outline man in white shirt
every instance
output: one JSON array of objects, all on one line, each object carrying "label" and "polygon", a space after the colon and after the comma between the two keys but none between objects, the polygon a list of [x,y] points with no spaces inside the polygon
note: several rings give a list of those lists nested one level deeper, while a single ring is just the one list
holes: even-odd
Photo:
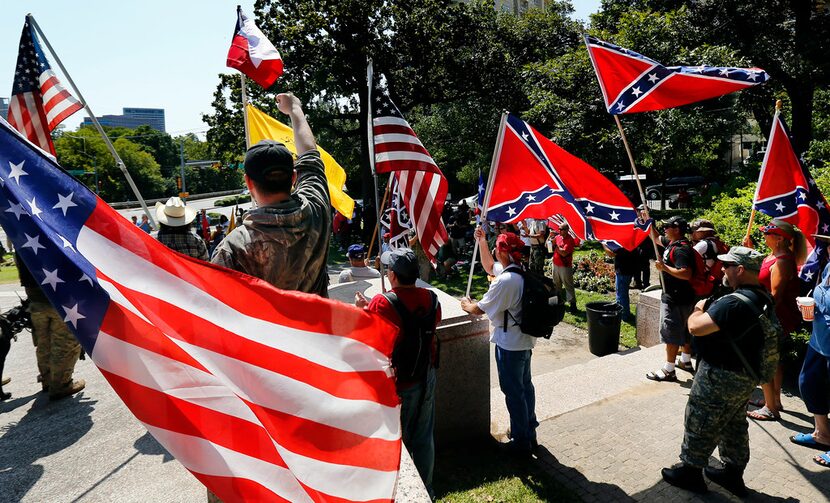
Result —
[{"label": "man in white shirt", "polygon": [[365,260],[367,251],[365,246],[361,244],[353,244],[348,247],[347,256],[351,266],[343,270],[340,274],[338,279],[338,283],[343,283],[365,279],[378,278],[381,276],[379,270],[366,266]]},{"label": "man in white shirt", "polygon": [[482,253],[482,265],[487,272],[495,276],[488,290],[480,301],[475,302],[468,298],[461,299],[461,309],[471,314],[486,314],[490,320],[492,330],[490,341],[494,343],[500,388],[504,394],[510,418],[512,440],[508,445],[510,452],[522,457],[529,457],[536,446],[536,430],[538,423],[535,413],[535,390],[531,381],[531,358],[536,339],[520,331],[522,293],[525,279],[514,270],[520,267],[523,243],[514,233],[500,234],[496,241],[495,261],[488,249],[484,232],[479,228],[474,232]]}]

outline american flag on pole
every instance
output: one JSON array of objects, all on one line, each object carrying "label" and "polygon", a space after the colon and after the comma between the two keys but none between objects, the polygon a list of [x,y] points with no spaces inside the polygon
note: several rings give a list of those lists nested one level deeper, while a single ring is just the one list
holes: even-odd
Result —
[{"label": "american flag on pole", "polygon": [[376,173],[394,173],[399,185],[399,189],[420,242],[426,255],[432,260],[442,245],[447,242],[448,237],[442,217],[443,210],[448,191],[448,183],[440,169],[396,106],[389,97],[386,88],[376,82],[372,91],[371,107]]},{"label": "american flag on pole", "polygon": [[149,432],[222,501],[393,501],[401,454],[400,410],[389,359],[398,329],[377,315],[338,302],[299,292],[281,291],[260,280],[175,253],[131,224],[0,119],[0,223],[49,299],[121,399]]},{"label": "american flag on pole", "polygon": [[809,172],[800,161],[790,142],[787,128],[780,115],[780,111],[776,110],[761,170],[754,200],[754,205],[757,210],[771,217],[786,221],[798,227],[804,234],[812,250],[800,272],[800,278],[811,286],[820,276],[821,269],[827,262],[826,246],[815,246],[815,240],[812,234],[830,235],[830,209],[826,200]]},{"label": "american flag on pole", "polygon": [[702,66],[676,66],[668,67],[640,54],[587,35],[585,39],[590,58],[596,73],[608,112],[613,115],[667,109],[721,96],[766,82],[770,78],[761,68],[743,68]]},{"label": "american flag on pole", "polygon": [[20,39],[19,50],[8,114],[8,122],[41,149],[54,155],[55,151],[50,133],[59,124],[84,106],[62,86],[46,58],[27,18]]}]

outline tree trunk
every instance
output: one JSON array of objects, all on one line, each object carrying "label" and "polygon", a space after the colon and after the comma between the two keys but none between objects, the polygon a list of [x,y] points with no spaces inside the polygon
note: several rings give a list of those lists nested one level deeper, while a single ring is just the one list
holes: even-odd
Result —
[{"label": "tree trunk", "polygon": [[795,152],[799,156],[805,152],[809,146],[812,136],[813,97],[815,88],[813,84],[807,82],[803,82],[787,88],[787,92],[791,100],[792,114],[792,122],[790,131],[791,135],[791,142]]}]

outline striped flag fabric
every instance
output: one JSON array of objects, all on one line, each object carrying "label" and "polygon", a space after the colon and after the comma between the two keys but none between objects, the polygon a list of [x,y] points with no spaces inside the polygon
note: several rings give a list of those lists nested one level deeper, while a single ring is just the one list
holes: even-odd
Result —
[{"label": "striped flag fabric", "polygon": [[0,223],[49,299],[120,398],[153,436],[207,487],[226,503],[240,501],[393,501],[401,456],[400,408],[390,367],[390,356],[398,329],[376,314],[309,294],[279,290],[264,281],[173,252],[131,224],[0,118]]},{"label": "striped flag fabric", "polygon": [[717,97],[764,83],[770,78],[761,68],[745,68],[702,66],[674,66],[668,67],[640,54],[590,36],[585,36],[586,46],[599,83],[608,112],[613,115],[667,109]]},{"label": "striped flag fabric", "polygon": [[373,87],[371,99],[371,111],[376,173],[393,173],[399,185],[399,189],[420,242],[429,259],[433,260],[439,249],[448,239],[447,233],[442,215],[448,191],[448,183],[442,172],[394,103],[390,98],[386,89],[377,82]]},{"label": "striped flag fabric", "polygon": [[50,134],[61,122],[84,106],[62,86],[45,56],[27,18],[22,31],[12,93],[8,111],[8,122],[41,149],[55,156],[55,151]]}]

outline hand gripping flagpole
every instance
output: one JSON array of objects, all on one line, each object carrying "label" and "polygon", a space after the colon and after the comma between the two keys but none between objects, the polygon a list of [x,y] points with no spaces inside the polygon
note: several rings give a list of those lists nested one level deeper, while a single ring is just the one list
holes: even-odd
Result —
[{"label": "hand gripping flagpole", "polygon": [[119,167],[153,227],[156,227],[156,223],[144,199],[141,195],[126,167],[109,138],[104,131],[90,107],[64,66],[45,35],[34,18],[30,13],[26,17],[33,26],[55,60],[78,98],[83,105],[89,116],[115,161],[117,166]]},{"label": "hand gripping flagpole", "polygon": [[[756,186],[756,190],[753,199],[750,216],[744,241],[746,244],[750,239],[751,232],[756,212],[756,208],[755,206],[758,200],[758,195],[760,187],[760,182],[763,178],[766,163],[764,162],[759,176],[759,180]],[[782,106],[782,101],[777,99],[775,106],[775,112],[772,123],[774,127],[777,122]],[[769,147],[766,151],[769,152]]]},{"label": "hand gripping flagpole", "polygon": [[[373,62],[369,58],[367,66],[367,134],[369,161],[374,183],[374,193],[376,212],[377,225],[379,226],[381,221],[381,209],[379,205],[378,184],[377,174],[375,170],[374,138],[372,108],[373,72]],[[383,262],[381,260],[379,266],[382,293],[386,293],[385,280],[385,274]],[[378,232],[378,254],[380,255],[382,251],[382,233]]]},{"label": "hand gripping flagpole", "polygon": [[[483,206],[481,210],[480,221],[486,222],[487,211],[489,204],[493,183],[497,169],[497,162],[501,153],[503,142],[506,120],[508,112],[504,111],[501,117],[497,139],[492,160],[483,202]],[[478,253],[479,243],[477,238],[474,244],[474,248],[470,268],[465,296],[469,299],[472,281],[476,258]]]}]

